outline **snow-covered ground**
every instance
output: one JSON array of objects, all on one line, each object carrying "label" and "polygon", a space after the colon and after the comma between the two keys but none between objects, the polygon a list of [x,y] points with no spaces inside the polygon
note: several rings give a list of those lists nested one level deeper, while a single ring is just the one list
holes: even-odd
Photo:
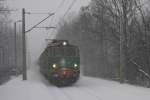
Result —
[{"label": "snow-covered ground", "polygon": [[82,76],[78,82],[72,86],[67,87],[59,88],[50,84],[38,71],[29,70],[31,71],[28,71],[28,80],[26,81],[22,81],[22,77],[20,76],[16,78],[17,77],[14,77],[7,83],[1,86],[0,87],[0,100],[150,100],[150,89],[141,87],[133,86],[125,84],[120,84],[116,82],[110,81],[105,80],[101,79],[86,77]]}]

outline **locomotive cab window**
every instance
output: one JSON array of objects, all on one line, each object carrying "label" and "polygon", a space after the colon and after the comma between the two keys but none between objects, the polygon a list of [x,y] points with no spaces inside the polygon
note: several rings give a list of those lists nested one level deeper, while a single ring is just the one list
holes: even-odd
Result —
[{"label": "locomotive cab window", "polygon": [[76,56],[76,48],[70,47],[67,48],[66,46],[64,49],[64,56]]},{"label": "locomotive cab window", "polygon": [[58,47],[54,47],[56,48],[53,48],[53,56],[58,57],[64,56],[63,55],[64,53],[62,52],[64,52],[63,48]]},{"label": "locomotive cab window", "polygon": [[53,47],[49,52],[50,57],[51,56],[58,57],[64,56],[68,57],[72,57],[79,56],[78,49],[79,48],[73,47]]}]

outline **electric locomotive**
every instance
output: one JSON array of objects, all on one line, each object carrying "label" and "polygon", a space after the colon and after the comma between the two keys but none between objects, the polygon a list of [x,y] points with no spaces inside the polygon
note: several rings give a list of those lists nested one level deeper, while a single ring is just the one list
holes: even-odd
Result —
[{"label": "electric locomotive", "polygon": [[57,86],[66,86],[71,85],[76,82],[79,78],[80,72],[80,63],[79,48],[76,46],[72,45],[66,40],[52,40],[48,45],[44,51],[41,55],[39,59],[40,68],[40,72],[53,84]]}]

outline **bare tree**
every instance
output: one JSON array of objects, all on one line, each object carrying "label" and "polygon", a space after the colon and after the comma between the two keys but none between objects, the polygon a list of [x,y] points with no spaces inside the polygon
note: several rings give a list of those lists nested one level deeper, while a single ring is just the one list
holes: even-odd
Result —
[{"label": "bare tree", "polygon": [[[144,70],[149,70],[148,66],[149,61],[148,52],[150,50],[148,45],[149,41],[148,28],[144,28],[148,26],[148,18],[145,16],[143,7],[140,2],[140,0],[92,0],[88,7],[82,7],[79,16],[69,22],[65,23],[63,27],[60,27],[60,30],[58,36],[62,37],[62,35],[68,39],[76,41],[81,41],[77,43],[79,43],[81,48],[81,52],[83,59],[83,63],[86,67],[84,69],[87,74],[86,75],[109,78],[112,79],[116,78],[120,80],[120,83],[122,83],[126,80],[131,83],[136,83],[140,84],[145,81],[145,77],[150,73]],[[139,71],[141,69],[135,64],[141,65],[143,71]],[[142,46],[144,43],[147,47]],[[142,72],[146,72],[145,76]],[[92,54],[89,52],[94,51]],[[65,36],[69,33],[70,35]],[[141,81],[142,78],[144,81]],[[130,60],[135,60],[133,61]]]}]

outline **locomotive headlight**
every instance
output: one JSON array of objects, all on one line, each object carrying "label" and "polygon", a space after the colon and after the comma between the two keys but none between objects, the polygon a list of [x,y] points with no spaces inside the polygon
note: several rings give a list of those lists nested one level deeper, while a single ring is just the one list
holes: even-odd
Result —
[{"label": "locomotive headlight", "polygon": [[74,67],[77,68],[79,66],[76,64],[74,64]]},{"label": "locomotive headlight", "polygon": [[55,68],[58,66],[55,64],[53,64],[52,67]]},{"label": "locomotive headlight", "polygon": [[63,42],[63,45],[66,46],[67,44],[67,42]]}]

